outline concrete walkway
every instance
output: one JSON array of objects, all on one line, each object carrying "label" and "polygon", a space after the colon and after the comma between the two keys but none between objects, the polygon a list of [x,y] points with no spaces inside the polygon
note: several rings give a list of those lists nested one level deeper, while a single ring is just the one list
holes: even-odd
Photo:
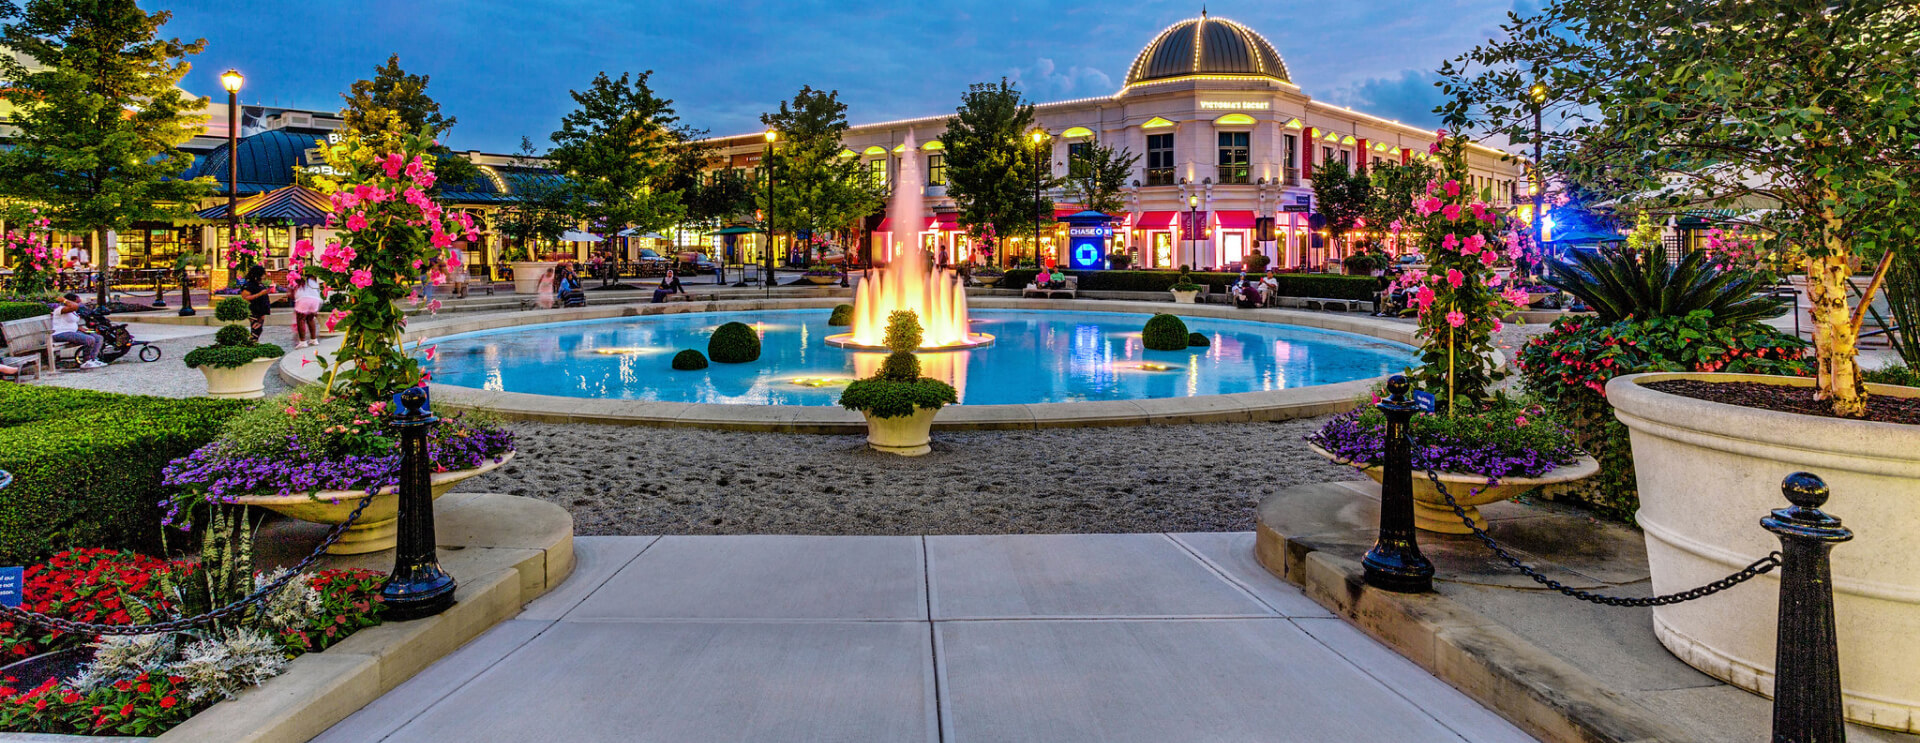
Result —
[{"label": "concrete walkway", "polygon": [[315,739],[331,743],[382,741],[1103,741],[1507,742],[1532,738],[1321,608],[1255,564],[1250,533],[1179,534],[868,537],[741,536],[582,537],[575,540],[579,564],[565,585]]}]

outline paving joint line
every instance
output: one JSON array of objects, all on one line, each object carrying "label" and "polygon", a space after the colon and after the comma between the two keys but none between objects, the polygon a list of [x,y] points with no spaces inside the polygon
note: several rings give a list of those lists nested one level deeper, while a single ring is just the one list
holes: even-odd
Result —
[{"label": "paving joint line", "polygon": [[1258,604],[1267,608],[1277,616],[1290,616],[1285,612],[1269,603],[1255,593],[1247,586],[1236,580],[1222,567],[1214,564],[1192,547],[1186,544],[1171,533],[1161,533],[1164,537],[1201,564],[1205,568]]},{"label": "paving joint line", "polygon": [[[1300,620],[1336,622],[1355,629],[1361,637],[1381,645],[1383,650],[1404,659],[1397,650],[1380,642],[1342,618],[1334,617],[1288,617],[1287,621],[1308,638],[1325,648],[1336,657],[1395,696],[1404,700],[1412,707],[1463,741],[1472,741],[1464,733],[1432,713],[1422,702],[1409,696],[1393,684],[1353,660],[1328,643],[1298,624]],[[1414,663],[1413,671],[1433,676],[1434,680],[1449,687],[1453,685]],[[1498,719],[1505,720],[1504,716],[1489,709],[1489,713]],[[1485,705],[1468,696],[1469,701],[1485,709]]]}]

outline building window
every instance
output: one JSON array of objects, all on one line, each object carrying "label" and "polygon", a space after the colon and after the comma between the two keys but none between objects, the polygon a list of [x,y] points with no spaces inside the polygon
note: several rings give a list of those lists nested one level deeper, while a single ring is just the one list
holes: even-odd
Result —
[{"label": "building window", "polygon": [[1296,135],[1290,134],[1284,134],[1284,166],[1289,183],[1298,178],[1297,167],[1297,157],[1298,139]]},{"label": "building window", "polygon": [[1350,171],[1352,168],[1352,151],[1344,149],[1341,149],[1339,154],[1342,165],[1347,167]]},{"label": "building window", "polygon": [[1090,146],[1088,142],[1076,142],[1068,144],[1067,148],[1068,154],[1068,161],[1070,164],[1075,160],[1086,155]]},{"label": "building window", "polygon": [[946,186],[946,170],[943,154],[929,154],[927,162],[927,184],[933,186]]},{"label": "building window", "polygon": [[1174,181],[1174,155],[1173,134],[1151,134],[1147,138],[1147,185],[1152,186],[1172,185]]},{"label": "building window", "polygon": [[883,158],[870,161],[867,163],[868,173],[871,182],[878,186],[886,186],[888,182],[888,165],[887,160]]},{"label": "building window", "polygon": [[1323,166],[1334,161],[1334,151],[1332,147],[1328,146],[1322,146],[1322,157],[1319,162]]},{"label": "building window", "polygon": [[1220,132],[1218,136],[1218,182],[1225,184],[1245,184],[1250,182],[1249,157],[1249,132]]}]

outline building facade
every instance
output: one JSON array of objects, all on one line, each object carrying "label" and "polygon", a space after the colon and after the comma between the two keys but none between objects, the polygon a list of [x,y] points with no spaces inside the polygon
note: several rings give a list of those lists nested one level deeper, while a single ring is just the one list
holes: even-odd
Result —
[{"label": "building facade", "polygon": [[[1256,249],[1288,268],[1316,268],[1340,257],[1315,220],[1310,173],[1322,162],[1341,161],[1350,167],[1427,159],[1434,132],[1315,100],[1291,81],[1285,62],[1266,38],[1242,24],[1205,15],[1170,25],[1149,42],[1130,66],[1123,89],[1111,96],[1036,104],[1036,123],[1049,137],[1052,173],[1062,177],[1076,148],[1096,139],[1141,157],[1124,191],[1126,208],[1114,229],[1113,250],[1129,253],[1135,267],[1235,267]],[[947,115],[853,126],[844,139],[845,151],[894,187],[920,190],[930,219],[921,234],[924,246],[962,257],[970,248],[945,184],[943,136]],[[1468,154],[1473,189],[1492,191],[1496,207],[1511,207],[1524,189],[1526,164],[1497,150],[1473,145]],[[761,133],[718,139],[727,167],[753,167],[765,146]],[[1055,258],[1067,235],[1062,223],[1052,234],[1042,233],[1037,255]],[[1003,253],[1027,257],[1036,254],[1031,237],[1012,236]],[[904,158],[918,158],[921,183],[896,183]],[[1059,191],[1049,194],[1061,216],[1081,210]],[[1274,219],[1272,231],[1260,229],[1264,217]],[[871,238],[886,244],[885,228]],[[918,148],[908,153],[905,144],[911,136]]]}]

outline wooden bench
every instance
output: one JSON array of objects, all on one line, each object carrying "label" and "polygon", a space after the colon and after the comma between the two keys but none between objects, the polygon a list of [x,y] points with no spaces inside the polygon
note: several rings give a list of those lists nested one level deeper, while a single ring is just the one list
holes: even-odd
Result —
[{"label": "wooden bench", "polygon": [[1073,299],[1077,298],[1077,276],[1067,276],[1064,281],[1064,287],[1058,289],[1041,287],[1031,284],[1023,289],[1023,298],[1031,297],[1046,298],[1062,298]]},{"label": "wooden bench", "polygon": [[44,315],[0,323],[0,343],[4,343],[5,355],[11,357],[34,357],[42,359],[41,368],[52,368],[54,364],[54,350],[51,343],[51,315]]},{"label": "wooden bench", "polygon": [[23,357],[0,356],[0,366],[13,368],[18,370],[12,373],[0,371],[0,380],[9,379],[16,382],[20,382],[23,376],[30,373],[35,379],[39,379],[41,367],[39,358],[22,356]]}]

